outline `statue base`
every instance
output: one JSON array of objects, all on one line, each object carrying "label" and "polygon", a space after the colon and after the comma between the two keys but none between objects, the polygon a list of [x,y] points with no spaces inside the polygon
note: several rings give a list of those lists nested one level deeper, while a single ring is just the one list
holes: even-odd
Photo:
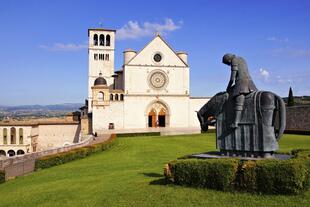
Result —
[{"label": "statue base", "polygon": [[284,154],[277,154],[270,152],[271,153],[265,152],[264,153],[258,152],[239,152],[227,151],[224,151],[220,152],[210,152],[195,154],[190,155],[189,158],[208,159],[214,159],[233,158],[237,158],[243,160],[256,160],[269,159],[286,160],[292,158],[292,155]]}]

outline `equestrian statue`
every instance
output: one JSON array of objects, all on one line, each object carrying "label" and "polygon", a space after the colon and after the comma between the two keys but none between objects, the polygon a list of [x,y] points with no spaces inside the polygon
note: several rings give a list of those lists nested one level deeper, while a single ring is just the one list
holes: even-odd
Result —
[{"label": "equestrian statue", "polygon": [[249,73],[246,61],[244,59],[233,54],[224,54],[222,62],[231,67],[231,76],[226,91],[218,93],[209,100],[197,113],[202,132],[208,131],[208,125],[216,125],[216,139],[217,149],[224,155],[231,156],[256,157],[273,157],[274,152],[279,148],[278,142],[284,132],[286,120],[286,114],[285,105],[282,98],[271,92],[265,91],[259,91],[256,87]]}]

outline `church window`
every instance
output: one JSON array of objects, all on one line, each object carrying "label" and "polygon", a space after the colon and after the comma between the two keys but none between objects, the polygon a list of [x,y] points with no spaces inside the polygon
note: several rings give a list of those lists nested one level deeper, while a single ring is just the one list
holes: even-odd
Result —
[{"label": "church window", "polygon": [[98,54],[94,54],[94,59],[97,60],[98,60]]},{"label": "church window", "polygon": [[100,46],[104,46],[104,35],[102,33],[99,38]]},{"label": "church window", "polygon": [[115,94],[115,100],[118,101],[119,99],[119,98],[118,94]]},{"label": "church window", "polygon": [[98,36],[99,35],[95,34],[93,39],[93,43],[96,47],[98,44]]},{"label": "church window", "polygon": [[120,96],[120,100],[123,101],[124,99],[124,95],[122,93]]},{"label": "church window", "polygon": [[155,62],[160,62],[162,60],[162,56],[158,53],[156,54],[155,54],[153,58]]},{"label": "church window", "polygon": [[98,100],[99,101],[103,101],[104,99],[104,93],[103,92],[99,92],[97,96]]},{"label": "church window", "polygon": [[110,100],[113,101],[113,94],[110,94]]},{"label": "church window", "polygon": [[19,144],[23,144],[23,129],[21,128],[19,128]]},{"label": "church window", "polygon": [[11,140],[11,144],[16,144],[16,128],[12,127],[10,131],[11,138],[10,142]]},{"label": "church window", "polygon": [[7,144],[7,128],[4,128],[3,131],[3,144]]},{"label": "church window", "polygon": [[107,35],[106,38],[106,46],[110,46],[110,35]]},{"label": "church window", "polygon": [[109,61],[109,54],[106,54],[105,56],[105,60]]}]

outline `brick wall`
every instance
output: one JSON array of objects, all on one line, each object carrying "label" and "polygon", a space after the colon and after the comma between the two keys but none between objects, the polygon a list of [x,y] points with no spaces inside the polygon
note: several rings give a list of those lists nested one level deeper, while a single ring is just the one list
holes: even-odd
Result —
[{"label": "brick wall", "polygon": [[286,113],[287,111],[286,118],[286,130],[306,131],[310,131],[310,105],[306,105],[302,106],[298,106],[286,107]]}]

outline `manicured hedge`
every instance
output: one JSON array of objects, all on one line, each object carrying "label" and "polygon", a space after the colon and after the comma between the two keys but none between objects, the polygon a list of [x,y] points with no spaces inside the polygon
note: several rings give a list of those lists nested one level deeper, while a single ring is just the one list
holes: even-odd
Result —
[{"label": "manicured hedge", "polygon": [[4,171],[0,171],[0,184],[5,182],[5,172]]},{"label": "manicured hedge", "polygon": [[199,187],[205,187],[219,190],[223,190],[225,191],[230,189],[235,179],[236,172],[237,170],[238,164],[236,160],[229,159],[215,160],[214,159],[204,160],[193,159],[187,160],[185,159],[172,163],[171,167],[171,172],[173,176],[175,184],[184,185]]},{"label": "manicured hedge", "polygon": [[136,132],[138,133],[120,133],[115,135],[119,138],[122,137],[130,137],[145,136],[160,136],[160,132],[140,132],[142,133]]},{"label": "manicured hedge", "polygon": [[266,160],[250,161],[244,161],[233,159],[207,159],[203,160],[191,159],[183,159],[170,162],[165,170],[165,176],[176,184],[181,185],[185,185],[197,187],[205,187],[220,190],[234,190],[272,194],[299,194],[309,189],[310,183],[310,150],[293,150],[292,153],[294,158],[287,160],[274,160],[270,159]]},{"label": "manicured hedge", "polygon": [[40,158],[36,160],[35,165],[35,170],[47,168],[54,166],[63,164],[71,161],[74,160],[80,159],[90,155],[90,154],[106,150],[112,146],[116,137],[115,135],[112,135],[110,139],[102,143],[97,144],[84,147],[71,150],[70,151],[46,156]]}]

